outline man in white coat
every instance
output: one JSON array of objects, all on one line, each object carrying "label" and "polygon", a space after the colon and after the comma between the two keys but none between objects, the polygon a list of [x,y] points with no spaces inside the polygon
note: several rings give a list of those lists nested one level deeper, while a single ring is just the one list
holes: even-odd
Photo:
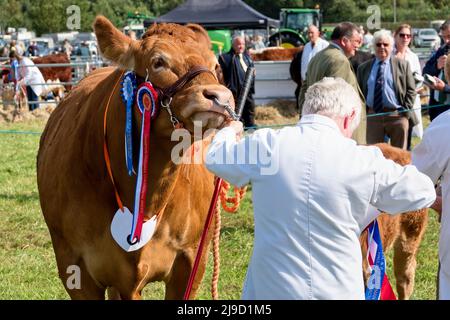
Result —
[{"label": "man in white coat", "polygon": [[20,90],[25,86],[29,107],[29,111],[33,111],[35,109],[39,107],[38,100],[39,102],[39,97],[42,93],[47,91],[44,78],[38,67],[34,63],[31,59],[22,56],[17,53],[17,51],[10,52],[10,58],[11,62],[15,59],[18,63],[16,91],[16,95],[18,95]]},{"label": "man in white coat", "polygon": [[412,151],[412,162],[419,170],[428,175],[436,185],[440,179],[442,194],[441,207],[433,206],[438,212],[442,211],[439,245],[439,262],[440,264],[438,278],[438,298],[442,300],[450,300],[450,147],[449,143],[450,131],[450,109],[436,117],[425,131],[422,142]]},{"label": "man in white coat", "polygon": [[413,166],[402,167],[390,160],[386,160],[379,149],[373,146],[359,146],[350,138],[360,119],[361,103],[358,93],[342,79],[325,78],[310,87],[307,91],[301,121],[294,127],[287,127],[280,130],[262,129],[238,141],[236,135],[242,134],[242,123],[232,121],[216,134],[207,152],[206,165],[209,170],[218,176],[238,186],[252,182],[255,229],[254,247],[242,294],[242,299],[365,299],[361,252],[359,237],[364,228],[380,213],[376,210],[369,210],[370,206],[392,214],[415,210],[430,206],[435,200],[436,195],[432,181]]},{"label": "man in white coat", "polygon": [[310,41],[305,45],[303,51],[301,61],[301,76],[303,82],[306,78],[306,74],[310,60],[320,51],[326,48],[329,44],[328,42],[320,37],[320,32],[318,28],[314,25],[310,25],[308,28],[308,36]]}]

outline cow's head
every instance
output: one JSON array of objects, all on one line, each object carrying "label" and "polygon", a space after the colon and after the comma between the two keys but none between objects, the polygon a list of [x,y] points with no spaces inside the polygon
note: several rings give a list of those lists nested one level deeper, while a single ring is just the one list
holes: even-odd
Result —
[{"label": "cow's head", "polygon": [[[231,92],[225,87],[219,84],[214,74],[217,63],[217,59],[210,49],[211,43],[205,30],[197,25],[184,26],[173,24],[155,24],[146,32],[141,40],[132,40],[117,29],[105,17],[99,16],[94,23],[94,28],[100,49],[104,57],[119,65],[123,69],[134,70],[137,75],[144,78],[148,75],[148,79],[158,88],[166,88],[172,85],[195,66],[202,66],[207,68],[213,73],[205,72],[198,75],[190,81],[174,95],[171,104],[171,109],[177,119],[183,123],[184,127],[192,132],[194,128],[194,121],[201,122],[203,129],[217,128],[230,116],[221,105],[229,103],[234,110],[234,102]],[[172,125],[166,110],[162,110],[155,122],[155,129],[164,134],[171,132]]]}]

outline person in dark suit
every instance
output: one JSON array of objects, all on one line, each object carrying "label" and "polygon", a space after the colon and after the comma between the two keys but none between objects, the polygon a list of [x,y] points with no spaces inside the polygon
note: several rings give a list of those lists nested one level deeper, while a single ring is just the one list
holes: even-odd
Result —
[{"label": "person in dark suit", "polygon": [[380,30],[374,34],[375,58],[368,61],[359,66],[357,73],[358,82],[366,99],[367,112],[368,116],[367,123],[367,144],[373,144],[385,141],[385,136],[389,137],[391,141],[391,145],[404,149],[407,147],[407,142],[409,123],[409,118],[415,116],[414,112],[406,111],[413,109],[416,94],[415,89],[415,81],[409,64],[406,60],[401,60],[391,55],[393,48],[394,40],[388,31],[384,30]]},{"label": "person in dark suit", "polygon": [[450,87],[445,88],[444,66],[445,66],[448,54],[450,54],[450,19],[441,24],[440,33],[444,43],[431,57],[427,62],[423,70],[423,74],[428,74],[442,80],[437,82],[438,87],[432,87],[430,94],[429,106],[444,105],[439,107],[433,107],[429,109],[430,120],[432,121],[440,114],[445,111],[450,109]]},{"label": "person in dark suit", "polygon": [[[301,63],[303,51],[303,47],[300,51],[295,54],[293,60],[291,61],[289,70],[291,78],[297,85],[295,92],[296,101],[298,101],[302,84],[301,71]],[[298,103],[297,106],[298,108]]]},{"label": "person in dark suit", "polygon": [[353,71],[356,77],[356,73],[359,66],[360,65],[365,62],[374,58],[374,54],[372,54],[372,53],[359,50],[356,50],[355,55],[349,59],[350,62],[352,66]]},{"label": "person in dark suit", "polygon": [[[244,37],[237,36],[232,39],[232,47],[230,51],[220,56],[219,61],[223,74],[225,84],[233,94],[235,101],[237,102],[243,86],[246,72],[248,67],[254,67],[254,64],[250,56],[246,50]],[[241,120],[244,124],[245,127],[255,127],[254,117],[255,111],[255,105],[253,96],[255,92],[255,84],[254,77],[244,106]]]}]

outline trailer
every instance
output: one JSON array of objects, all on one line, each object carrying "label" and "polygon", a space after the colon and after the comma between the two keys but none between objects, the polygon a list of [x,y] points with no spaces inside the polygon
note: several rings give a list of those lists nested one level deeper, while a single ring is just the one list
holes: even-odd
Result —
[{"label": "trailer", "polygon": [[254,97],[256,105],[264,105],[269,103],[272,101],[281,99],[284,100],[291,100],[295,101],[295,90],[297,86],[290,76],[289,69],[291,61],[254,61],[256,75],[255,76],[255,93]]}]

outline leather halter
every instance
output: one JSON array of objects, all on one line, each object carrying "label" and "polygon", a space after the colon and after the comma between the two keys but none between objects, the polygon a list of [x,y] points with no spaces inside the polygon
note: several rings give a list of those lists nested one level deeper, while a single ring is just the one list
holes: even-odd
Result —
[{"label": "leather halter", "polygon": [[185,74],[174,83],[170,86],[162,89],[158,88],[161,94],[160,97],[160,103],[161,107],[165,108],[169,114],[170,120],[175,128],[180,127],[180,122],[174,115],[170,107],[171,102],[174,95],[179,91],[184,88],[185,85],[198,75],[205,72],[211,74],[215,77],[214,73],[207,68],[202,66],[194,66]]},{"label": "leather halter", "polygon": [[211,73],[215,78],[215,76],[208,68],[201,66],[195,66],[191,69],[174,83],[174,84],[166,88],[162,89],[161,88],[162,96],[162,100],[166,99],[170,99],[180,90],[191,80],[198,75],[204,72]]}]

